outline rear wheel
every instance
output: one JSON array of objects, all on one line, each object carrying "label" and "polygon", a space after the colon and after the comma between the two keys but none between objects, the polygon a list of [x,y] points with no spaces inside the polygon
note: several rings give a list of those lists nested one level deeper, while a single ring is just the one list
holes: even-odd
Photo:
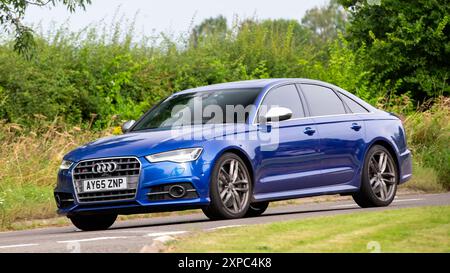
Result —
[{"label": "rear wheel", "polygon": [[256,217],[261,215],[265,212],[269,205],[269,202],[261,202],[257,203],[251,203],[246,214],[245,213],[245,217]]},{"label": "rear wheel", "polygon": [[366,156],[364,164],[361,182],[361,187],[359,192],[353,194],[353,198],[360,207],[376,207],[387,206],[392,203],[393,199],[395,198],[398,182],[398,169],[394,160],[390,152],[384,147],[380,145],[374,145],[369,151]]},{"label": "rear wheel", "polygon": [[115,214],[102,214],[100,215],[75,215],[68,217],[71,221],[77,228],[81,230],[86,231],[105,230],[112,226],[118,216]]},{"label": "rear wheel", "polygon": [[252,189],[252,184],[250,178],[249,172],[245,164],[240,157],[232,153],[227,153],[219,158],[212,172],[210,188],[210,205],[202,210],[209,219],[230,219],[239,218],[244,217],[250,205],[249,202]]}]

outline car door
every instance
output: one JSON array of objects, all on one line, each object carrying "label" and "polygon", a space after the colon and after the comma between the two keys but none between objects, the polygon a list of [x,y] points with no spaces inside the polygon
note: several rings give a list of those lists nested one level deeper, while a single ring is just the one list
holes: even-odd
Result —
[{"label": "car door", "polygon": [[258,184],[255,188],[255,194],[271,193],[275,195],[269,197],[276,197],[276,193],[311,187],[316,183],[319,178],[320,172],[320,161],[318,153],[319,140],[316,133],[316,128],[312,119],[305,116],[305,111],[296,86],[292,84],[275,88],[269,91],[266,95],[258,111],[257,120],[269,110],[276,106],[288,108],[294,113],[291,118],[283,121],[264,124],[258,124],[259,130],[269,130],[273,138],[276,145],[267,147],[262,143],[258,154],[259,156],[260,167],[255,177]]},{"label": "car door", "polygon": [[326,186],[340,184],[350,184],[357,183],[358,178],[363,159],[364,147],[364,123],[357,114],[353,114],[335,91],[330,88],[323,86],[311,84],[301,84],[301,90],[307,103],[310,114],[314,120],[320,137],[320,151],[322,175],[321,180],[318,186]]}]

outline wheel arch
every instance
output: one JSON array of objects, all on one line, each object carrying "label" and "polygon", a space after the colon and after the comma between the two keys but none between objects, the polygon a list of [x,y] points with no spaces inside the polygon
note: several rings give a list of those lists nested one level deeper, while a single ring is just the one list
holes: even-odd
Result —
[{"label": "wheel arch", "polygon": [[254,169],[250,159],[250,156],[244,151],[240,148],[236,147],[227,147],[219,152],[213,162],[213,165],[215,165],[220,157],[226,153],[231,153],[235,154],[240,157],[246,166],[249,172],[251,178],[251,182],[254,190],[255,181],[254,176]]},{"label": "wheel arch", "polygon": [[386,139],[381,138],[375,139],[368,145],[367,151],[366,149],[364,159],[370,149],[375,146],[378,145],[382,146],[388,150],[391,154],[395,162],[397,170],[397,183],[401,182],[400,181],[401,175],[401,168],[399,158],[399,156],[396,149],[394,145]]}]

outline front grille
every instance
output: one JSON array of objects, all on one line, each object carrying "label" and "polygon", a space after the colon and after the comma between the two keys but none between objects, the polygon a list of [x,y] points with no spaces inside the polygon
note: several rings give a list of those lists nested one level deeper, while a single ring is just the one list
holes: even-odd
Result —
[{"label": "front grille", "polygon": [[[139,180],[141,165],[138,159],[133,157],[125,157],[123,158],[112,158],[96,159],[83,161],[77,164],[73,171],[73,178],[76,194],[80,203],[102,202],[120,200],[129,200],[135,198]],[[110,191],[92,192],[83,192],[83,181],[86,180],[98,178],[111,178],[114,177],[127,177],[127,189],[114,190]],[[93,166],[97,163],[106,163],[108,162],[115,162],[117,165],[117,169],[111,173],[93,173]]]}]

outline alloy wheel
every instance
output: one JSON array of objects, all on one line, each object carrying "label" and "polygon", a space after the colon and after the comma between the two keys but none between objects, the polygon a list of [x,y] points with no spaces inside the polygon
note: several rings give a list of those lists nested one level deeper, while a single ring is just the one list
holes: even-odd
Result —
[{"label": "alloy wheel", "polygon": [[386,152],[380,151],[372,155],[369,164],[369,168],[368,172],[370,184],[373,192],[379,200],[384,201],[390,200],[395,192],[396,188],[397,178],[395,166],[391,159]]},{"label": "alloy wheel", "polygon": [[249,198],[249,178],[247,173],[242,165],[238,160],[234,159],[230,159],[223,162],[220,168],[218,175],[218,187],[220,196],[222,203],[227,210],[233,213],[240,213],[246,206],[248,202]]}]

